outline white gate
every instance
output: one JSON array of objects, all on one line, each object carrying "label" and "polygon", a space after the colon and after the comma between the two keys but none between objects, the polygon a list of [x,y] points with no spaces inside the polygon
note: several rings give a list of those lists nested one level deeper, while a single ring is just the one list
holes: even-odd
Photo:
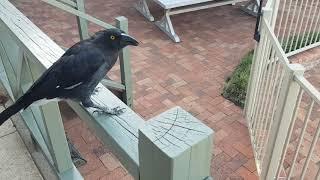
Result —
[{"label": "white gate", "polygon": [[309,82],[304,76],[304,67],[299,64],[291,64],[288,57],[314,47],[319,46],[320,34],[320,5],[319,0],[269,0],[264,8],[259,28],[260,34],[260,40],[255,50],[245,109],[245,113],[248,124],[258,172],[260,179],[266,180],[277,179],[320,179],[320,173],[318,164],[320,161],[320,143],[318,139],[320,132],[320,93]]}]

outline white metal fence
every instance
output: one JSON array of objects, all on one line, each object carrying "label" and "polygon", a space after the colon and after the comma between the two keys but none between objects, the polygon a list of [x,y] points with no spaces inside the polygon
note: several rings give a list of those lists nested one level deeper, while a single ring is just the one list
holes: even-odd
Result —
[{"label": "white metal fence", "polygon": [[270,1],[270,6],[273,10],[273,21],[271,25],[275,28],[275,34],[287,55],[290,56],[302,52],[306,50],[320,45],[320,4],[319,0],[283,0],[281,1]]},{"label": "white metal fence", "polygon": [[[175,180],[190,179],[197,180],[210,179],[211,151],[213,139],[213,131],[191,115],[179,107],[173,108],[147,121],[147,122],[122,102],[106,88],[99,83],[99,91],[90,98],[103,106],[113,107],[118,106],[126,109],[123,114],[115,116],[94,113],[94,108],[85,108],[76,102],[66,101],[76,113],[89,127],[102,142],[109,148],[135,180]],[[19,98],[32,84],[40,75],[63,55],[64,51],[7,0],[0,0],[0,80],[13,101]],[[58,104],[57,102],[52,102],[39,107],[31,106],[20,113],[24,122],[40,152],[46,159],[53,173],[52,177],[43,177],[52,180],[56,179],[63,180],[79,180],[83,179],[77,168],[73,165],[68,146]],[[109,27],[113,27],[80,11],[67,8],[59,3],[55,4],[62,7],[85,19]],[[117,17],[116,22],[118,29],[127,30],[127,19],[123,17]],[[35,158],[35,162],[38,167],[42,167],[44,163]],[[128,55],[124,49],[120,56]],[[54,4],[53,0],[45,0],[46,2]],[[72,1],[62,0],[66,2]]]},{"label": "white metal fence", "polygon": [[[256,48],[254,58],[248,90],[245,111],[247,121],[248,121],[252,144],[254,151],[258,173],[261,179],[320,179],[320,172],[319,168],[320,156],[320,143],[318,139],[320,132],[320,93],[304,76],[304,67],[299,64],[290,64],[288,57],[319,45],[317,41],[319,26],[319,1],[313,1],[308,4],[308,0],[297,1],[285,0],[281,2],[277,0],[273,1],[269,1],[264,9],[260,27],[261,39]],[[296,15],[294,11],[299,11]],[[298,39],[306,39],[301,41]]]}]

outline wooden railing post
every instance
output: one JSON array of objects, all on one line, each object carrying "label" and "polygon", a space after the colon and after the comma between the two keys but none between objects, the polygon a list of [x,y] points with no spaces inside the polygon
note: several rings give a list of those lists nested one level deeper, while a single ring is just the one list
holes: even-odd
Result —
[{"label": "wooden railing post", "polygon": [[67,170],[73,168],[72,160],[70,154],[70,153],[67,142],[63,125],[58,105],[56,102],[49,102],[48,104],[44,105],[41,107],[42,115],[47,134],[51,153],[55,166],[60,173],[62,173]]},{"label": "wooden railing post", "polygon": [[213,130],[208,127],[188,113],[179,107],[175,107],[157,116],[146,122],[145,126],[139,130],[139,160],[140,180],[183,180],[187,179],[198,180],[210,179],[211,151],[212,150]]},{"label": "wooden railing post", "polygon": [[274,121],[271,126],[269,139],[267,143],[266,149],[266,153],[263,160],[261,176],[259,177],[263,180],[267,180],[276,179],[277,170],[279,169],[279,165],[282,153],[283,153],[286,139],[288,135],[290,125],[293,119],[294,112],[297,101],[299,95],[300,87],[298,83],[294,81],[294,75],[302,76],[305,70],[303,66],[299,64],[290,64],[285,66],[285,73],[282,85],[276,112]]},{"label": "wooden railing post", "polygon": [[[89,38],[88,25],[87,20],[82,18],[78,16],[76,17],[77,19],[78,28],[79,32],[80,40],[83,40]],[[77,8],[76,9],[84,13],[85,13],[85,9],[84,0],[76,0],[76,4]]]},{"label": "wooden railing post", "polygon": [[[122,95],[122,99],[131,109],[133,106],[132,87],[131,73],[130,58],[130,54],[128,46],[121,51],[121,52],[119,56],[120,63],[121,79],[121,83],[125,86],[125,90]],[[128,33],[128,19],[125,17],[121,16],[116,18],[116,27],[122,30],[127,33]]]}]

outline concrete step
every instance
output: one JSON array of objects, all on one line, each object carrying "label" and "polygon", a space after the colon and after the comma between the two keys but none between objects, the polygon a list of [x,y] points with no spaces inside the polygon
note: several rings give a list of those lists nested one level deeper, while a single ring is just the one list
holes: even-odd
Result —
[{"label": "concrete step", "polygon": [[[25,180],[43,180],[43,179],[31,156],[21,138],[10,120],[3,124],[0,128],[0,179],[7,180],[7,179],[14,180],[24,179]],[[0,111],[4,110],[1,106]]]}]

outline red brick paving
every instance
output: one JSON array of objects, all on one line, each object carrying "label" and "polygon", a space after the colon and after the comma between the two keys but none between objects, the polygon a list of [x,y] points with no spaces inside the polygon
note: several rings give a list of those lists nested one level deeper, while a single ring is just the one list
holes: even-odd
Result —
[{"label": "red brick paving", "polygon": [[[224,81],[229,76],[244,54],[254,47],[252,37],[255,19],[242,12],[237,6],[226,6],[174,16],[172,20],[182,42],[177,44],[172,42],[169,38],[152,24],[144,19],[133,7],[134,0],[105,1],[101,0],[91,0],[86,3],[87,12],[109,23],[113,23],[115,17],[121,15],[129,17],[129,33],[141,41],[141,45],[131,49],[132,55],[131,59],[134,88],[134,110],[146,119],[177,105],[181,106],[215,130],[216,134],[214,142],[214,155],[212,159],[212,175],[217,179],[257,179],[246,123],[241,114],[242,110],[220,96]],[[110,152],[67,107],[62,108],[66,132],[75,145],[88,161],[87,165],[79,168],[85,179],[99,180],[127,180],[131,178],[120,164]],[[13,0],[11,1],[36,24],[59,44],[68,47],[78,40],[75,18],[38,0]],[[108,76],[113,79],[118,80],[119,68],[117,65]],[[162,11],[158,6],[151,4],[151,11],[158,18]],[[90,24],[90,32],[97,31],[98,27]]]}]

